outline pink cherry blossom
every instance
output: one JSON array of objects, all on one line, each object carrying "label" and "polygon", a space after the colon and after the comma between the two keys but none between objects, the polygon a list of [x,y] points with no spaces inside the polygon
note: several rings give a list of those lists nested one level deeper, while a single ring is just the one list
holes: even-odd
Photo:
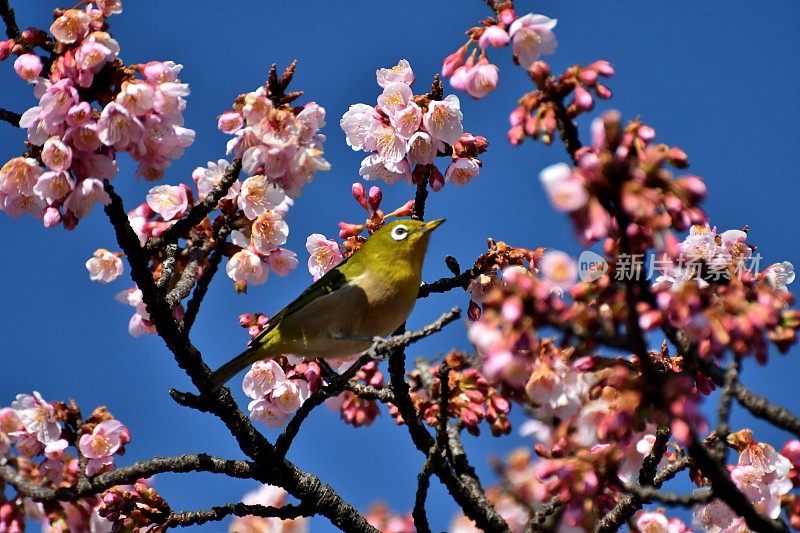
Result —
[{"label": "pink cherry blossom", "polygon": [[116,301],[134,307],[136,311],[129,321],[128,328],[129,334],[135,338],[143,334],[155,334],[156,330],[155,326],[149,319],[149,315],[144,304],[141,290],[135,287],[120,292],[115,297]]},{"label": "pink cherry blossom", "polygon": [[63,206],[79,219],[85,217],[91,210],[95,203],[99,203],[106,205],[111,201],[104,189],[101,181],[96,179],[86,179],[77,185],[67,198]]},{"label": "pink cherry blossom", "polygon": [[434,140],[440,140],[451,145],[458,141],[463,132],[463,127],[461,123],[463,116],[460,110],[460,102],[457,96],[453,95],[448,95],[444,100],[438,101],[433,101],[429,104],[428,109],[423,118],[423,123],[426,129]]},{"label": "pink cherry blossom", "polygon": [[269,395],[280,383],[284,383],[287,379],[286,375],[282,367],[273,360],[269,359],[255,362],[246,374],[243,381],[242,386],[244,393],[252,399],[258,399]]},{"label": "pink cherry blossom", "polygon": [[[217,162],[209,161],[206,167],[197,167],[192,173],[192,177],[195,182],[198,192],[198,196],[201,200],[210,193],[212,189],[218,185],[221,179],[230,165],[228,161],[220,158]],[[235,200],[241,187],[241,182],[236,180],[223,198],[225,200]]]},{"label": "pink cherry blossom", "polygon": [[0,192],[8,194],[31,196],[38,179],[44,171],[34,158],[15,157],[3,165],[0,169]]},{"label": "pink cherry blossom", "polygon": [[411,138],[418,130],[422,120],[422,110],[415,102],[409,102],[406,106],[396,111],[390,118],[390,122],[395,129],[398,136],[407,140]]},{"label": "pink cherry blossom", "polygon": [[72,161],[72,150],[62,140],[57,137],[52,137],[44,143],[41,155],[42,160],[51,170],[58,171],[64,171],[70,168]]},{"label": "pink cherry blossom", "polygon": [[561,251],[556,250],[552,250],[545,253],[541,261],[540,266],[543,277],[556,289],[563,291],[567,290],[574,285],[577,279],[578,270],[576,262],[567,254]]},{"label": "pink cherry blossom", "polygon": [[268,427],[273,428],[277,428],[282,427],[289,418],[290,414],[278,408],[273,401],[267,398],[262,398],[251,401],[248,405],[249,415],[252,420],[261,421]]},{"label": "pink cherry blossom", "polygon": [[557,45],[556,35],[552,32],[558,21],[542,15],[530,13],[513,21],[509,29],[509,33],[513,40],[512,44],[513,52],[522,67],[528,69],[543,54],[551,54],[555,52]]},{"label": "pink cherry blossom", "polygon": [[411,183],[411,171],[407,160],[403,159],[396,163],[387,162],[378,154],[372,154],[364,159],[359,170],[359,175],[363,176],[365,180],[374,180],[379,179],[389,184],[393,184],[402,179]]},{"label": "pink cherry blossom", "polygon": [[240,113],[235,111],[228,111],[218,116],[218,129],[224,133],[232,134],[240,129],[244,126],[244,119]]},{"label": "pink cherry blossom", "polygon": [[308,268],[315,281],[322,277],[328,271],[340,263],[343,259],[338,243],[328,239],[323,234],[312,234],[307,239],[306,244],[306,248],[310,255],[308,262]]},{"label": "pink cherry blossom", "polygon": [[43,68],[41,60],[37,54],[26,53],[19,56],[14,63],[14,69],[19,77],[26,81],[34,81],[40,74]]},{"label": "pink cherry blossom", "polygon": [[399,82],[410,86],[414,82],[415,76],[408,61],[402,58],[396,66],[389,68],[381,68],[376,71],[376,76],[378,85],[384,88],[393,83]]},{"label": "pink cherry blossom", "polygon": [[459,158],[452,161],[446,170],[444,177],[446,181],[452,181],[452,183],[458,186],[464,185],[480,173],[480,169],[479,160],[472,158]]},{"label": "pink cherry blossom", "polygon": [[570,167],[564,163],[559,163],[545,168],[541,172],[539,176],[553,206],[557,209],[564,212],[573,212],[585,206],[589,197],[583,183],[576,178]]},{"label": "pink cherry blossom", "polygon": [[385,86],[383,92],[378,98],[378,108],[389,117],[393,116],[397,112],[407,106],[411,100],[413,94],[410,88],[407,84],[400,82],[394,82]]},{"label": "pink cherry blossom", "polygon": [[485,28],[479,39],[479,45],[481,49],[485,49],[489,46],[497,48],[505,46],[510,41],[510,36],[504,28],[498,25],[492,25]]},{"label": "pink cherry blossom", "polygon": [[35,437],[38,442],[45,445],[60,440],[61,426],[56,417],[55,407],[43,399],[39,392],[34,391],[33,396],[25,394],[18,394],[11,405],[24,428],[27,433]]},{"label": "pink cherry blossom", "polygon": [[242,249],[234,254],[229,260],[226,267],[226,274],[235,282],[243,282],[256,285],[265,283],[268,277],[269,270],[267,264],[263,262],[261,257],[257,254],[248,249]]},{"label": "pink cherry blossom", "polygon": [[354,150],[362,150],[370,151],[375,148],[375,143],[374,139],[371,135],[371,131],[379,121],[379,116],[374,107],[365,104],[359,103],[350,106],[348,110],[342,117],[340,121],[340,125],[346,135],[346,142]]},{"label": "pink cherry blossom", "polygon": [[[437,153],[437,146],[434,145],[433,140],[429,134],[422,131],[418,131],[411,136],[407,142],[407,153],[406,157],[411,168],[419,164],[427,165],[433,163]],[[440,149],[444,150],[444,145],[441,143]]]},{"label": "pink cherry blossom", "polygon": [[100,118],[97,124],[98,137],[103,144],[107,146],[112,146],[120,150],[124,150],[128,148],[130,144],[138,142],[143,136],[144,132],[144,128],[140,120],[133,115],[124,107],[111,101],[103,110]]},{"label": "pink cherry blossom", "polygon": [[271,399],[275,406],[286,414],[291,414],[297,411],[302,404],[308,397],[310,393],[308,384],[305,380],[299,379],[290,379],[278,383],[271,393]]},{"label": "pink cherry blossom", "polygon": [[65,44],[72,44],[86,36],[90,28],[91,19],[85,12],[75,9],[70,9],[63,12],[53,23],[50,28],[50,32],[55,36],[58,41]]},{"label": "pink cherry blossom", "polygon": [[185,186],[180,186],[161,185],[151,188],[146,197],[146,201],[149,207],[166,221],[180,217],[189,207],[187,194]]},{"label": "pink cherry blossom", "polygon": [[82,454],[89,459],[86,469],[86,474],[92,476],[114,466],[113,455],[120,449],[126,437],[127,429],[123,424],[116,420],[107,420],[96,425],[91,434],[83,434],[79,441],[78,447]]},{"label": "pink cherry blossom", "polygon": [[296,252],[282,248],[277,248],[268,255],[267,260],[270,270],[280,276],[286,276],[299,265]]},{"label": "pink cherry blossom", "polygon": [[788,291],[787,285],[791,284],[795,279],[795,272],[793,264],[788,261],[783,261],[783,262],[770,265],[764,270],[762,274],[769,284],[780,290]]},{"label": "pink cherry blossom", "polygon": [[488,62],[485,58],[481,58],[473,67],[466,72],[465,84],[463,89],[471,96],[475,98],[482,98],[496,89],[498,82],[498,67]]},{"label": "pink cherry blossom", "polygon": [[644,533],[690,533],[688,528],[679,518],[667,518],[661,510],[643,512],[637,515],[635,523],[638,531]]},{"label": "pink cherry blossom", "polygon": [[245,180],[241,187],[238,199],[238,206],[250,220],[256,219],[260,214],[276,207],[283,202],[286,196],[283,190],[279,187],[269,182],[267,176],[263,175],[255,175]]},{"label": "pink cherry blossom", "polygon": [[251,234],[251,242],[256,251],[265,255],[275,248],[285,243],[288,237],[289,227],[280,214],[274,211],[265,211],[258,216],[252,225]]},{"label": "pink cherry blossom", "polygon": [[114,14],[118,14],[122,12],[122,5],[121,0],[94,0],[94,2],[101,11],[104,16],[108,17]]},{"label": "pink cherry blossom", "polygon": [[123,272],[123,263],[119,256],[104,249],[100,248],[95,251],[92,258],[86,261],[86,267],[89,272],[91,281],[99,281],[104,283],[108,283],[118,278]]},{"label": "pink cherry blossom", "polygon": [[78,93],[71,79],[65,78],[53,83],[46,81],[43,82],[44,92],[40,98],[40,118],[46,121],[50,126],[50,134],[58,133],[57,124],[64,121],[70,109],[79,102],[79,98]]},{"label": "pink cherry blossom", "polygon": [[122,87],[116,98],[116,102],[121,105],[131,113],[136,116],[140,116],[145,114],[153,109],[155,97],[155,92],[154,87],[142,80],[136,80],[123,83]]}]

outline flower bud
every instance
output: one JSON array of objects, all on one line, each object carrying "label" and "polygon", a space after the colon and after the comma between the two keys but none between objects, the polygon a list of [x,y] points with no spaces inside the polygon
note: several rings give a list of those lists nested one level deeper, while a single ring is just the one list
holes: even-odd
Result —
[{"label": "flower bud", "polygon": [[254,315],[248,313],[244,313],[239,315],[238,320],[239,325],[244,328],[250,327],[255,321]]},{"label": "flower bud", "polygon": [[45,228],[51,228],[55,226],[61,222],[61,215],[57,208],[49,207],[45,209],[43,216],[43,223]]},{"label": "flower bud", "polygon": [[490,46],[497,48],[500,48],[504,46],[509,42],[510,38],[506,30],[496,24],[485,28],[479,39],[479,48],[484,49]]},{"label": "flower bud", "polygon": [[435,165],[430,165],[430,172],[429,183],[433,191],[436,192],[440,191],[443,187],[445,183],[444,177],[439,170]]},{"label": "flower bud", "polygon": [[363,231],[364,225],[360,225],[352,224],[344,222],[339,222],[340,231],[339,232],[339,238],[345,239],[349,237],[353,237],[357,235]]},{"label": "flower bud", "polygon": [[610,99],[612,95],[611,90],[607,87],[603,85],[598,83],[594,88],[596,93],[599,98],[604,99]]},{"label": "flower bud", "polygon": [[368,199],[370,208],[374,211],[378,209],[382,199],[382,193],[379,187],[374,186],[370,188],[368,195]]},{"label": "flower bud", "polygon": [[546,79],[551,76],[551,70],[549,66],[546,62],[542,61],[535,61],[531,66],[528,71],[530,75],[536,84],[539,85],[545,82]]},{"label": "flower bud", "polygon": [[446,57],[443,63],[442,70],[442,75],[445,77],[451,77],[457,69],[462,66],[464,57],[467,50],[467,45],[463,45],[460,49]]},{"label": "flower bud", "polygon": [[584,85],[591,86],[595,84],[597,80],[598,75],[596,71],[589,69],[583,69],[579,75],[579,79]]},{"label": "flower bud", "polygon": [[671,147],[667,153],[667,157],[671,164],[678,168],[686,168],[689,164],[687,155],[681,148],[677,147]]},{"label": "flower bud", "polygon": [[609,77],[614,75],[614,69],[612,65],[607,61],[603,60],[599,60],[589,65],[588,68],[593,70],[597,72],[601,76],[605,77]]},{"label": "flower bud", "polygon": [[582,87],[579,86],[574,89],[575,94],[574,101],[577,108],[582,111],[591,111],[594,106],[594,102],[590,92]]},{"label": "flower bud", "polygon": [[503,10],[498,13],[498,18],[502,24],[507,26],[511,24],[517,17],[514,8],[509,8]]},{"label": "flower bud", "polygon": [[7,59],[11,55],[11,51],[15,44],[15,42],[12,38],[4,41],[0,41],[0,61]]},{"label": "flower bud", "polygon": [[354,182],[351,189],[354,199],[366,210],[368,210],[368,205],[366,199],[366,194],[364,186],[359,182]]},{"label": "flower bud", "polygon": [[38,55],[29,53],[20,55],[14,62],[14,69],[18,76],[24,80],[30,82],[35,80],[41,73],[43,66],[41,60]]}]

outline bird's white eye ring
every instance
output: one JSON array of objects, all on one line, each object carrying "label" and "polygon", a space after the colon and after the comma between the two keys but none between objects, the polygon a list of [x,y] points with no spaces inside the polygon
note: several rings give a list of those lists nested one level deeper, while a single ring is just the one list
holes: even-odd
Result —
[{"label": "bird's white eye ring", "polygon": [[406,226],[402,225],[398,225],[392,230],[391,235],[394,240],[399,241],[404,240],[408,235],[408,230]]}]

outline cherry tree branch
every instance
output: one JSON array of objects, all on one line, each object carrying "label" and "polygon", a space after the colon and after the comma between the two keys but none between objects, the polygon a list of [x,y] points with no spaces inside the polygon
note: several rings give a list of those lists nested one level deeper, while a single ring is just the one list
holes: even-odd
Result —
[{"label": "cherry tree branch", "polygon": [[8,38],[16,40],[20,37],[21,33],[17,24],[14,11],[7,0],[0,0],[0,15],[6,27],[6,31],[5,32]]},{"label": "cherry tree branch", "polygon": [[146,308],[159,334],[175,357],[176,361],[200,391],[198,405],[217,416],[225,425],[243,452],[258,465],[264,467],[257,480],[282,487],[304,504],[312,505],[315,511],[329,519],[336,526],[344,530],[373,533],[377,532],[354,507],[342,499],[336,491],[313,475],[302,471],[289,461],[278,456],[272,444],[259,432],[239,408],[229,390],[225,387],[213,392],[209,382],[210,371],[197,348],[193,346],[180,324],[173,318],[171,309],[156,286],[149,268],[149,253],[140,246],[138,238],[131,228],[121,199],[109,183],[104,182],[105,189],[111,199],[105,210],[115,230],[118,243],[128,258],[133,280],[142,292]]},{"label": "cherry tree branch", "polygon": [[0,121],[8,122],[10,124],[14,126],[19,127],[20,120],[22,115],[18,113],[0,107]]},{"label": "cherry tree branch", "polygon": [[207,472],[227,475],[234,478],[257,479],[259,475],[257,466],[252,462],[240,460],[228,460],[200,453],[202,454],[187,454],[171,457],[156,457],[113,470],[87,479],[87,483],[82,487],[54,488],[29,481],[26,477],[22,476],[9,464],[0,465],[0,478],[10,485],[14,486],[19,493],[36,501],[56,500],[61,501],[74,501],[80,498],[97,494],[115,486],[134,484],[137,480],[163,473]]},{"label": "cherry tree branch", "polygon": [[303,517],[312,516],[316,513],[312,506],[304,505],[287,505],[280,507],[257,505],[250,505],[242,503],[229,503],[222,506],[215,506],[208,510],[179,512],[174,512],[170,514],[164,524],[168,527],[186,527],[202,524],[213,521],[220,521],[229,516],[255,516],[268,518],[272,517],[287,520]]}]

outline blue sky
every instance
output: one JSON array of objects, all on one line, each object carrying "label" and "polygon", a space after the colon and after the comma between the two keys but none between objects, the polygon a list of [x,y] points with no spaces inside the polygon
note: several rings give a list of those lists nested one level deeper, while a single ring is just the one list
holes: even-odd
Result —
[{"label": "blue sky", "polygon": [[[240,350],[247,334],[235,323],[239,312],[275,312],[310,282],[304,245],[308,233],[335,234],[338,220],[359,221],[363,214],[349,195],[362,155],[347,148],[337,120],[353,102],[373,103],[379,92],[373,71],[408,58],[418,77],[416,92],[425,92],[443,57],[463,43],[463,32],[489,13],[481,0],[388,2],[374,1],[282,3],[256,1],[204,2],[127,1],[123,15],[112,17],[112,33],[122,46],[121,56],[127,63],[169,59],[184,65],[181,78],[191,86],[185,123],[197,131],[197,142],[168,171],[165,183],[187,182],[193,168],[224,156],[225,137],[216,130],[216,118],[237,95],[263,83],[269,64],[300,60],[293,87],[326,108],[328,115],[326,154],[334,169],[317,176],[289,214],[289,247],[299,253],[302,265],[287,279],[276,278],[244,295],[235,295],[227,277],[216,279],[195,326],[193,340],[213,367]],[[627,117],[640,116],[657,130],[660,141],[681,146],[690,156],[690,171],[706,178],[710,195],[704,205],[712,223],[722,229],[751,226],[750,238],[769,263],[788,259],[800,267],[800,229],[795,215],[800,192],[798,36],[800,32],[800,4],[786,0],[766,3],[650,2],[569,1],[516,2],[519,14],[531,11],[557,18],[558,53],[548,58],[554,71],[602,58],[611,61],[617,73],[609,83],[615,97],[598,109],[617,108]],[[75,398],[86,412],[103,403],[130,428],[133,438],[123,463],[152,456],[204,451],[227,457],[240,457],[232,439],[216,419],[178,406],[167,397],[168,388],[189,389],[189,385],[158,337],[131,339],[125,331],[131,308],[115,303],[112,295],[130,285],[127,276],[106,287],[90,282],[83,263],[98,246],[116,250],[111,229],[99,209],[73,231],[46,230],[34,219],[12,219],[0,213],[2,293],[0,300],[0,405],[9,405],[15,394],[38,389],[49,401]],[[491,140],[481,176],[464,188],[449,187],[429,198],[427,216],[449,219],[433,237],[423,278],[430,280],[447,274],[442,257],[452,254],[466,267],[484,248],[488,236],[523,247],[545,246],[579,254],[569,221],[551,208],[538,183],[537,173],[548,164],[569,160],[561,146],[544,147],[528,141],[516,149],[506,143],[507,115],[530,82],[502,50],[491,55],[501,68],[500,90],[479,102],[461,94],[465,129]],[[403,512],[412,508],[416,476],[424,458],[385,412],[373,427],[356,430],[339,422],[336,416],[320,408],[304,426],[289,458],[333,485],[345,498],[363,510],[378,497]],[[210,475],[161,475],[155,485],[176,510],[191,510],[236,500],[254,484]],[[794,388],[798,368],[794,354],[773,357],[765,369],[747,363],[743,380],[794,411],[800,407]],[[483,480],[492,479],[485,460],[527,442],[518,437],[465,439]],[[28,86],[16,79],[7,61],[0,72],[1,106],[21,112],[35,103]],[[409,348],[409,357],[433,357],[453,347],[468,347],[463,324],[455,323],[442,334]],[[464,293],[433,296],[420,303],[408,323],[420,327],[454,304],[467,305]],[[125,159],[114,183],[129,208],[141,202],[150,185],[133,178],[134,165]],[[50,25],[51,0],[13,1],[21,27]],[[428,508],[434,530],[446,528],[455,508],[440,485],[434,482]],[[0,160],[4,161],[22,151],[22,133],[0,123]],[[410,186],[384,188],[384,205],[391,208],[414,196]],[[756,436],[780,446],[787,435],[755,423]],[[325,519],[313,519],[313,531],[332,531]],[[733,425],[753,425],[738,409]],[[588,118],[578,123],[586,139]],[[196,530],[221,531],[216,523]]]}]

